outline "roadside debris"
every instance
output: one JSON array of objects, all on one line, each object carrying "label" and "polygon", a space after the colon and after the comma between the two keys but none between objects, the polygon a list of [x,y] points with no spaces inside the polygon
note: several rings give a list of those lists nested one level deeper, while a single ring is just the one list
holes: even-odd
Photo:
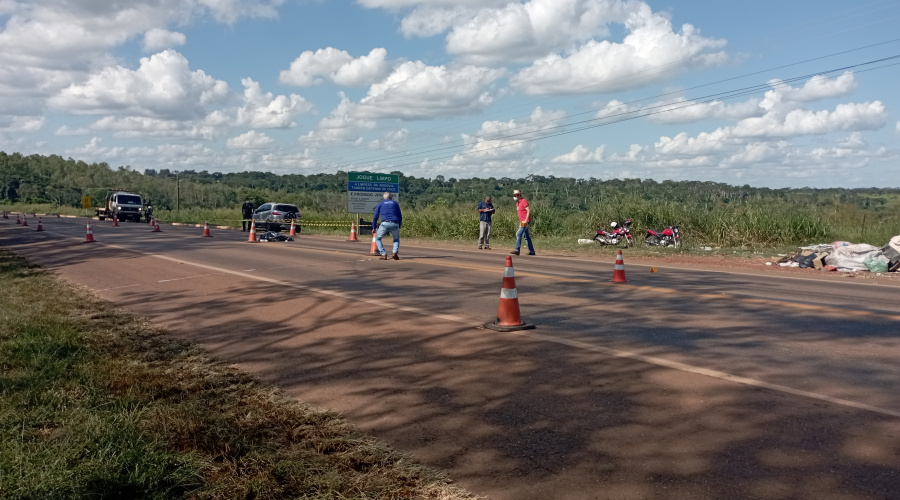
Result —
[{"label": "roadside debris", "polygon": [[875,273],[896,272],[900,271],[900,235],[894,237],[885,245],[881,247],[865,244],[855,244],[843,241],[837,241],[830,244],[822,244],[800,247],[797,252],[788,255],[782,254],[772,259],[767,265],[776,264],[783,267],[790,267],[809,268],[829,271],[852,272],[871,272]]}]

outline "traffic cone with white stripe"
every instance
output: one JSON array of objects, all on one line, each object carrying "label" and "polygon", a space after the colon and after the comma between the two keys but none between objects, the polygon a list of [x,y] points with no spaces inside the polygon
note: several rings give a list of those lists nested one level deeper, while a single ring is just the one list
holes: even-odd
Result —
[{"label": "traffic cone with white stripe", "polygon": [[373,231],[370,251],[370,255],[380,255],[377,245],[376,232]]},{"label": "traffic cone with white stripe", "polygon": [[113,219],[113,227],[117,227],[119,226],[117,216],[114,216]]},{"label": "traffic cone with white stripe", "polygon": [[202,237],[212,237],[212,235],[210,233],[209,224],[208,226],[208,221],[205,221]]},{"label": "traffic cone with white stripe", "polygon": [[3,218],[5,219],[9,219],[8,215],[6,211],[4,211],[3,214]]},{"label": "traffic cone with white stripe", "polygon": [[294,237],[292,236],[296,236],[296,229],[295,222],[292,218],[291,223],[290,229],[289,232],[289,236]]},{"label": "traffic cone with white stripe", "polygon": [[42,226],[42,220],[40,217],[38,223],[36,230],[37,231],[44,231],[44,230]]},{"label": "traffic cone with white stripe", "polygon": [[357,232],[355,224],[351,224],[350,238],[348,241],[356,242],[359,241],[357,236]]},{"label": "traffic cone with white stripe", "polygon": [[21,225],[21,220],[19,214],[17,214],[16,219],[16,224]]},{"label": "traffic cone with white stripe", "polygon": [[29,226],[28,225],[27,220],[27,216],[23,216],[22,222],[22,226],[25,227]]},{"label": "traffic cone with white stripe", "polygon": [[255,225],[255,221],[251,221],[251,226],[250,228],[248,242],[257,242],[256,229]]},{"label": "traffic cone with white stripe", "polygon": [[517,293],[517,289],[514,276],[514,270],[511,256],[507,256],[501,291],[497,318],[496,322],[483,324],[485,328],[503,332],[531,329],[534,329],[536,325],[524,323],[521,319]]},{"label": "traffic cone with white stripe", "polygon": [[90,223],[88,223],[86,229],[86,240],[83,242],[85,243],[95,242],[93,235],[92,230]]},{"label": "traffic cone with white stripe", "polygon": [[155,218],[153,218],[153,223],[151,232],[161,232],[161,230],[157,219]]},{"label": "traffic cone with white stripe", "polygon": [[625,275],[625,270],[622,252],[620,249],[617,256],[612,282],[627,282]]}]

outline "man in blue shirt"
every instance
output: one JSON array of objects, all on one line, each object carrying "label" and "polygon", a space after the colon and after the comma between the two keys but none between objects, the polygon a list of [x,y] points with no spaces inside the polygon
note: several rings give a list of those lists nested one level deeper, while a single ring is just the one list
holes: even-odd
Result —
[{"label": "man in blue shirt", "polygon": [[379,202],[374,211],[373,220],[373,228],[381,216],[381,224],[377,226],[377,231],[373,230],[376,235],[376,245],[381,255],[380,260],[388,260],[387,255],[382,243],[382,239],[385,234],[390,233],[393,240],[393,260],[399,260],[398,252],[399,248],[400,227],[402,223],[402,214],[398,203],[393,200],[393,194],[387,191],[383,195],[383,200]]},{"label": "man in blue shirt", "polygon": [[492,216],[495,210],[491,202],[491,196],[486,196],[483,202],[480,202],[477,209],[480,215],[480,230],[478,244],[478,249],[483,249],[490,250],[490,244],[489,242],[492,224]]}]

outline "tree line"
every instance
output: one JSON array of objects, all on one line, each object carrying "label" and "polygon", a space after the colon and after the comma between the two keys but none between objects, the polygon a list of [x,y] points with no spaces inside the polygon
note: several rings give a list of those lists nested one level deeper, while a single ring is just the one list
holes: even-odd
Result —
[{"label": "tree line", "polygon": [[[0,151],[0,203],[49,203],[65,206],[80,206],[83,195],[91,196],[95,205],[102,203],[107,189],[122,189],[137,192],[159,209],[238,207],[245,197],[257,203],[275,200],[299,204],[301,209],[338,213],[346,211],[347,172],[279,175],[267,172],[250,171],[227,173],[189,170],[149,169],[140,172],[128,166],[112,167],[106,163],[91,163],[55,155],[25,155]],[[395,170],[400,176],[400,197],[405,207],[416,208],[475,204],[486,195],[491,195],[503,204],[511,204],[512,189],[521,189],[531,201],[563,211],[582,211],[623,198],[673,202],[711,211],[724,206],[786,204],[805,209],[847,206],[876,213],[894,210],[891,201],[900,198],[899,188],[881,188],[775,189],[745,185],[741,186],[705,181],[657,181],[650,179],[586,179],[533,175],[516,179],[505,177],[458,179],[439,175],[433,179],[405,175]]]}]

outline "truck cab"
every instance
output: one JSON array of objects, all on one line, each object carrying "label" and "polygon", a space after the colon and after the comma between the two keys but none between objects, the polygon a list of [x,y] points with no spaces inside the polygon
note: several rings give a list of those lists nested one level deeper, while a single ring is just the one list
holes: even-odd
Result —
[{"label": "truck cab", "polygon": [[98,215],[100,219],[116,217],[119,221],[132,220],[138,223],[143,215],[144,208],[142,198],[137,194],[125,191],[110,191],[106,197],[106,205],[104,210],[98,209]]}]

